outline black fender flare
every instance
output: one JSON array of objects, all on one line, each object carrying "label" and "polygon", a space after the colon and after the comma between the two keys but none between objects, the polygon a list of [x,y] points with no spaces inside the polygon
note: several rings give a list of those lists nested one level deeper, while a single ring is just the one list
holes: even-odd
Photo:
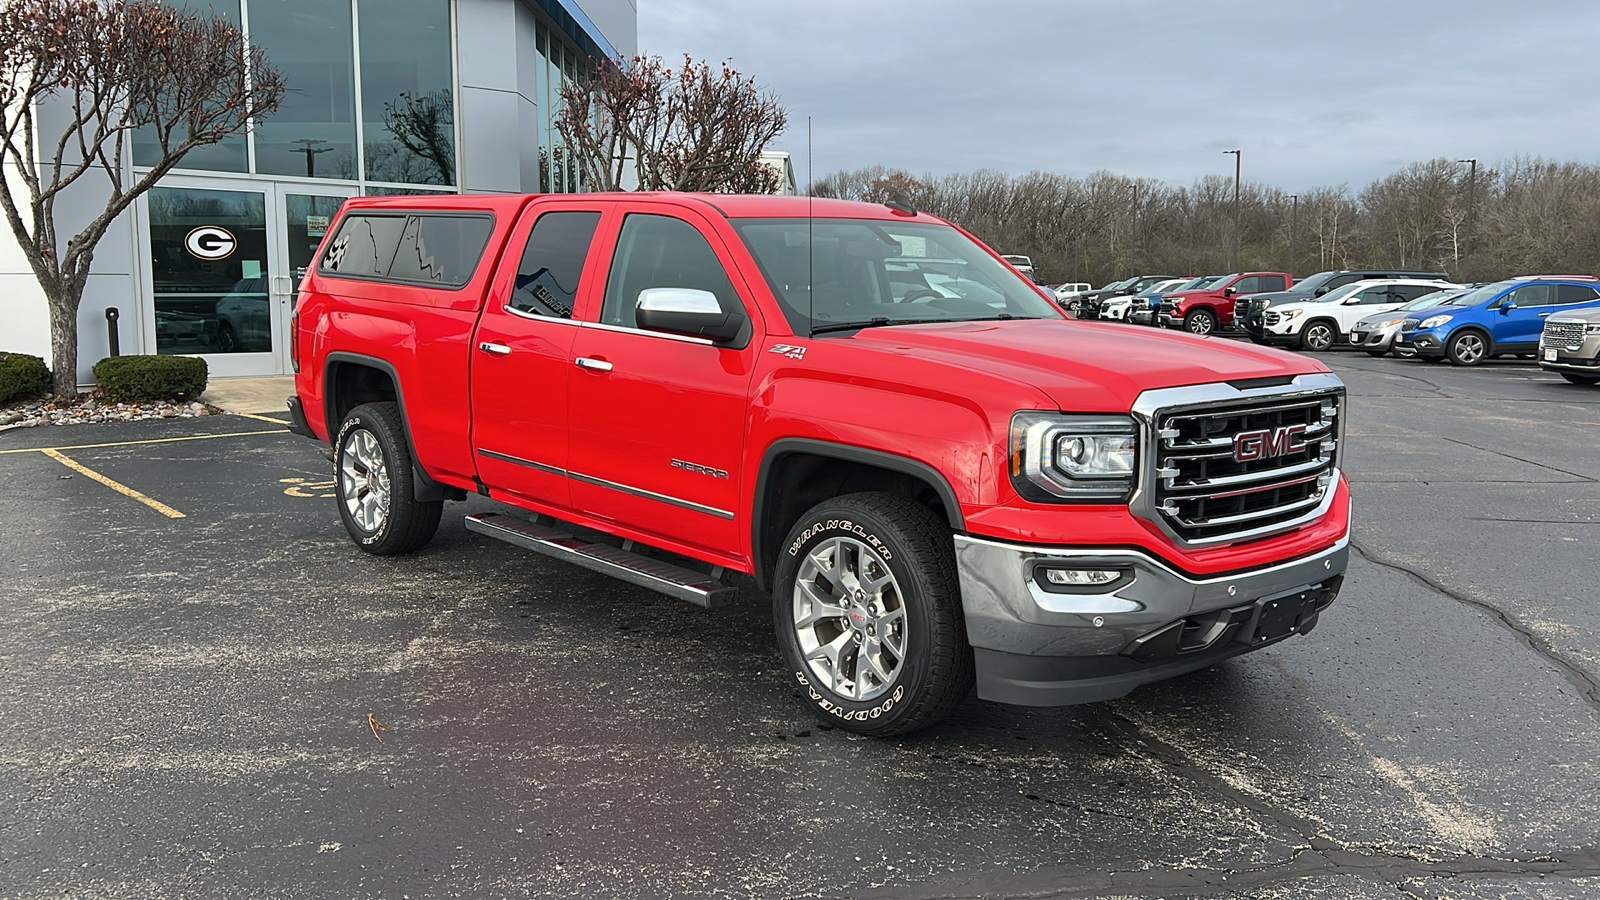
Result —
[{"label": "black fender flare", "polygon": [[919,460],[891,453],[845,444],[808,438],[782,438],[768,445],[763,455],[755,484],[750,522],[752,545],[752,561],[755,579],[764,591],[770,586],[771,573],[767,571],[766,556],[767,547],[763,535],[766,524],[767,505],[763,502],[767,492],[768,479],[773,466],[786,455],[801,453],[869,465],[909,475],[929,484],[940,497],[950,526],[954,532],[965,532],[964,518],[953,488],[939,470]]},{"label": "black fender flare", "polygon": [[466,500],[466,493],[463,489],[441,484],[430,477],[422,465],[411,435],[402,383],[397,370],[390,362],[381,358],[347,351],[333,351],[328,353],[324,361],[323,388],[324,423],[331,439],[337,432],[340,422],[334,418],[335,396],[330,387],[334,382],[330,376],[338,364],[348,363],[376,369],[388,375],[394,387],[397,405],[408,450],[411,456],[416,500],[423,502],[442,500]]}]

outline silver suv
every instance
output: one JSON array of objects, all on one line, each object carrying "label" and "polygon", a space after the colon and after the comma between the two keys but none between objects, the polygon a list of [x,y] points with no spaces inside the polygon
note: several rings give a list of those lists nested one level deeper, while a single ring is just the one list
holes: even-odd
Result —
[{"label": "silver suv", "polygon": [[1539,362],[1542,368],[1557,373],[1573,384],[1588,385],[1600,384],[1600,309],[1586,309],[1551,316],[1546,319],[1539,343]]}]

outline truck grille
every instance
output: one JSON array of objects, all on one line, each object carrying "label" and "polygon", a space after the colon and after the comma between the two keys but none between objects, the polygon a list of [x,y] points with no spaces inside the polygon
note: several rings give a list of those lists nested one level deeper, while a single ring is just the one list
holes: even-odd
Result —
[{"label": "truck grille", "polygon": [[1178,537],[1193,544],[1246,539],[1290,528],[1316,514],[1335,481],[1342,392],[1331,392],[1254,400],[1198,409],[1158,411],[1155,418],[1156,452],[1148,455],[1153,471],[1153,508]]},{"label": "truck grille", "polygon": [[1580,350],[1585,337],[1585,324],[1581,322],[1547,321],[1543,328],[1542,341],[1543,345],[1549,347],[1562,347],[1570,351]]},{"label": "truck grille", "polygon": [[1265,324],[1270,325],[1275,325],[1280,322],[1281,316],[1279,312],[1273,311],[1269,311],[1265,313],[1264,320]]},{"label": "truck grille", "polygon": [[1414,331],[1418,329],[1422,320],[1419,318],[1407,318],[1402,321],[1401,331]]}]

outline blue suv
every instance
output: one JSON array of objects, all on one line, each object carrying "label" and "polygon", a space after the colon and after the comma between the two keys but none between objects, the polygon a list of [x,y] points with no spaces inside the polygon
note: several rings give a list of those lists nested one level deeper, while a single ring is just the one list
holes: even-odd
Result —
[{"label": "blue suv", "polygon": [[1430,309],[1414,313],[1404,321],[1394,343],[1397,348],[1414,349],[1421,358],[1446,358],[1455,365],[1473,366],[1490,357],[1507,353],[1536,354],[1545,318],[1556,312],[1589,307],[1600,307],[1600,281],[1591,276],[1529,276],[1489,284],[1462,294]]}]

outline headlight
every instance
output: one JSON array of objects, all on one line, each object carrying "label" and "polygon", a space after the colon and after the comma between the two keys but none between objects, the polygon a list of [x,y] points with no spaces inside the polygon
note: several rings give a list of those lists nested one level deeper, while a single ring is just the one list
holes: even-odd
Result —
[{"label": "headlight", "polygon": [[1126,499],[1134,486],[1137,458],[1138,432],[1135,422],[1126,416],[1078,415],[1031,411],[1015,413],[1010,428],[1010,477],[1019,494],[1030,500],[1050,502],[1118,502]]},{"label": "headlight", "polygon": [[1585,324],[1585,334],[1593,335],[1596,334],[1600,334],[1600,323]]},{"label": "headlight", "polygon": [[1304,313],[1304,310],[1298,309],[1279,310],[1280,321],[1286,321],[1291,320],[1300,316]]},{"label": "headlight", "polygon": [[1398,318],[1395,319],[1385,320],[1376,324],[1375,329],[1388,328],[1401,323],[1404,319]]},{"label": "headlight", "polygon": [[1429,329],[1447,323],[1454,318],[1450,315],[1437,315],[1424,319],[1419,326],[1419,330],[1424,329]]}]

